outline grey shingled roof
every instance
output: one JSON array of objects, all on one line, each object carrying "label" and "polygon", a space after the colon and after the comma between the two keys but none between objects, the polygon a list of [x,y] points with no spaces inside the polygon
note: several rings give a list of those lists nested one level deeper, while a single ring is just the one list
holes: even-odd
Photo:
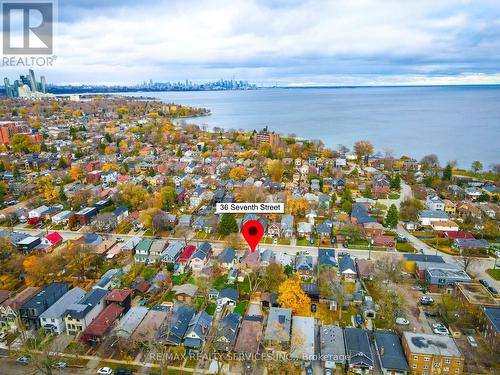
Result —
[{"label": "grey shingled roof", "polygon": [[375,340],[375,344],[381,364],[384,369],[398,371],[409,371],[409,367],[404,354],[399,337],[396,333],[388,331],[375,331],[374,336]]}]

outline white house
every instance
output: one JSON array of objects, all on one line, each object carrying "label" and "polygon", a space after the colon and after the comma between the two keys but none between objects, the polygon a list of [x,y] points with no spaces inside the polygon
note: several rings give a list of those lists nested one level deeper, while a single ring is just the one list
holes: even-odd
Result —
[{"label": "white house", "polygon": [[49,207],[44,205],[43,205],[39,207],[28,212],[28,218],[40,218],[42,213],[49,209]]},{"label": "white house", "polygon": [[85,291],[80,288],[72,288],[44,312],[40,316],[40,322],[41,326],[45,328],[45,330],[54,334],[60,334],[64,332],[66,327],[64,320],[64,315],[68,306],[78,301],[85,295]]},{"label": "white house", "polygon": [[108,292],[108,291],[100,288],[96,288],[87,293],[78,301],[67,306],[65,313],[64,321],[67,333],[73,335],[78,335],[90,324],[105,307],[105,303],[104,299]]},{"label": "white house", "polygon": [[67,223],[70,217],[73,213],[73,212],[74,211],[66,210],[54,215],[51,219],[52,223],[56,225],[65,224]]},{"label": "white house", "polygon": [[418,220],[421,225],[430,226],[433,221],[437,221],[448,220],[449,218],[447,214],[445,212],[441,211],[426,210],[422,210],[417,213]]},{"label": "white house", "polygon": [[441,220],[439,221],[433,221],[431,224],[432,229],[435,231],[459,231],[459,226],[454,222],[450,220]]},{"label": "white house", "polygon": [[445,203],[436,195],[432,195],[434,196],[427,196],[426,203],[425,202],[426,207],[430,210],[437,211],[444,211],[445,209]]}]

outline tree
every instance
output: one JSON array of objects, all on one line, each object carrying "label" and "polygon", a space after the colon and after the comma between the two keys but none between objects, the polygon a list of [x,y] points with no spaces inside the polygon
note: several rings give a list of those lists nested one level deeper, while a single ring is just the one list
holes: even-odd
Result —
[{"label": "tree", "polygon": [[225,237],[224,244],[225,248],[233,248],[236,250],[242,250],[246,247],[246,243],[240,233],[231,233]]},{"label": "tree", "polygon": [[28,134],[24,134],[18,133],[19,134],[14,134],[10,142],[13,151],[16,152],[22,152],[26,153],[34,151],[35,145],[32,139]]},{"label": "tree", "polygon": [[247,175],[247,174],[244,168],[240,166],[239,166],[232,168],[229,173],[229,177],[234,180],[237,181],[241,180],[246,179]]},{"label": "tree", "polygon": [[271,293],[277,293],[279,285],[283,282],[286,278],[282,264],[271,262],[266,268],[264,272],[263,279],[263,286],[265,290]]},{"label": "tree", "polygon": [[437,167],[439,167],[439,160],[437,155],[435,154],[428,154],[430,155],[426,155],[422,158],[420,163],[426,168],[431,169]]},{"label": "tree", "polygon": [[447,181],[451,180],[453,172],[453,168],[451,164],[449,162],[443,170],[442,179],[443,181]]},{"label": "tree", "polygon": [[226,236],[230,234],[231,233],[235,233],[239,232],[238,224],[237,223],[234,214],[233,214],[226,213],[222,215],[219,227],[219,232],[222,236]]},{"label": "tree", "polygon": [[474,173],[476,173],[483,169],[483,164],[478,160],[472,162],[471,168]]},{"label": "tree", "polygon": [[69,174],[70,176],[73,181],[81,181],[85,175],[83,169],[80,164],[72,164],[71,169],[70,167]]},{"label": "tree", "polygon": [[401,187],[401,178],[399,173],[396,173],[394,177],[394,178],[391,179],[390,183],[390,187],[391,189],[395,189],[399,190]]},{"label": "tree", "polygon": [[143,203],[146,197],[146,192],[141,186],[130,183],[122,184],[119,188],[121,201],[133,210],[139,208]]},{"label": "tree", "polygon": [[302,314],[308,314],[309,309],[311,300],[305,293],[301,287],[300,279],[300,275],[297,274],[293,277],[288,279],[281,283],[278,289],[279,295],[277,301],[280,305],[282,307],[291,309],[293,314],[301,315]]},{"label": "tree", "polygon": [[474,249],[465,247],[467,248],[462,248],[460,251],[460,255],[457,260],[458,262],[465,272],[467,272],[468,268],[473,264],[477,262],[477,259],[473,256],[477,255],[474,250]]},{"label": "tree", "polygon": [[273,182],[280,182],[282,178],[283,174],[285,170],[284,164],[279,160],[269,160],[267,166],[267,172],[271,177]]},{"label": "tree", "polygon": [[396,228],[399,220],[399,216],[397,208],[394,203],[392,204],[389,209],[387,213],[385,221],[385,225],[390,228]]},{"label": "tree", "polygon": [[309,207],[308,201],[301,197],[297,198],[299,199],[289,198],[288,201],[288,207],[292,215],[297,216],[304,217]]},{"label": "tree", "polygon": [[361,161],[364,157],[372,154],[374,150],[374,148],[372,144],[368,141],[364,140],[360,141],[357,141],[354,145],[354,152],[355,152],[357,156],[359,161]]},{"label": "tree", "polygon": [[168,186],[163,188],[160,192],[161,200],[163,209],[167,210],[165,211],[171,211],[174,206],[176,202],[177,198],[177,196],[174,188]]},{"label": "tree", "polygon": [[75,276],[80,280],[85,281],[86,279],[86,274],[94,260],[97,255],[90,250],[89,246],[80,243],[74,242],[70,242],[65,252],[64,251],[64,256],[67,260],[67,265],[66,267],[70,273]]},{"label": "tree", "polygon": [[60,201],[63,202],[67,201],[67,197],[64,190],[64,186],[62,184],[59,188],[58,196]]},{"label": "tree", "polygon": [[8,186],[4,181],[0,181],[0,202],[3,202],[4,200],[4,198],[8,192]]},{"label": "tree", "polygon": [[401,220],[406,221],[416,221],[417,217],[418,211],[423,209],[423,205],[421,201],[417,199],[412,198],[408,198],[400,204],[400,216]]}]

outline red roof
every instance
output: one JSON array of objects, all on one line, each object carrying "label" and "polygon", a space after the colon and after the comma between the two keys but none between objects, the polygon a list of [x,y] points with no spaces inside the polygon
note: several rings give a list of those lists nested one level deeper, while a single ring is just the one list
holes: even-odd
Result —
[{"label": "red roof", "polygon": [[452,239],[474,239],[474,237],[472,234],[464,232],[456,231],[444,231],[443,233],[445,237]]},{"label": "red roof", "polygon": [[189,245],[188,247],[187,245],[179,257],[177,261],[178,262],[188,262],[193,253],[196,249],[196,246],[192,245]]},{"label": "red roof", "polygon": [[135,284],[135,290],[139,291],[141,293],[146,293],[149,289],[151,285],[149,282],[145,281],[141,281]]},{"label": "red roof", "polygon": [[105,298],[105,300],[109,302],[123,302],[128,296],[132,294],[132,290],[130,289],[113,289]]},{"label": "red roof", "polygon": [[53,245],[57,244],[63,241],[63,239],[61,235],[57,232],[53,232],[45,236],[45,240],[46,239]]},{"label": "red roof", "polygon": [[114,303],[108,305],[82,333],[83,337],[102,337],[108,330],[119,316],[123,312],[124,308]]}]

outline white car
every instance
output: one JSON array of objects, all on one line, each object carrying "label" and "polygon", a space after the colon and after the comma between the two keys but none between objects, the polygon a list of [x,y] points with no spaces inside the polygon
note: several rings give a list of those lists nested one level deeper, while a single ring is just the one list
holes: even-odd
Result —
[{"label": "white car", "polygon": [[223,309],[223,305],[219,304],[218,306],[217,304],[216,312],[218,313],[222,312]]},{"label": "white car", "polygon": [[477,342],[474,337],[470,336],[467,336],[467,340],[471,346],[471,347],[475,348],[479,347],[478,346]]},{"label": "white car", "polygon": [[439,328],[434,328],[433,331],[435,334],[440,335],[448,336],[450,333],[448,329],[444,327],[437,327]]},{"label": "white car", "polygon": [[110,368],[108,367],[103,367],[98,369],[97,374],[102,375],[111,375],[113,372],[114,371]]},{"label": "white car", "polygon": [[408,320],[402,317],[398,317],[400,318],[397,318],[395,322],[397,323],[395,324],[402,325],[408,325],[411,323]]}]

